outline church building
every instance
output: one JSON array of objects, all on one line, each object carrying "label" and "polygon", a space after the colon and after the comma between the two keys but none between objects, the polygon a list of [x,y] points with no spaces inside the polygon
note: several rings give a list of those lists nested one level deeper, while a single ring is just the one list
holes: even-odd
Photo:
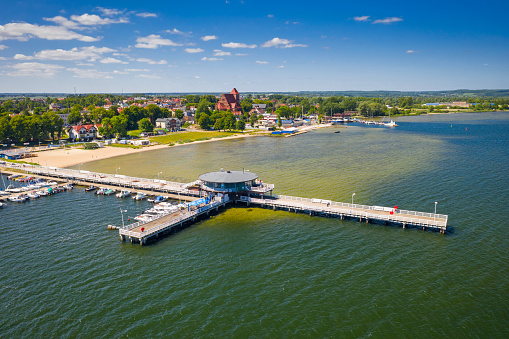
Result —
[{"label": "church building", "polygon": [[216,109],[220,111],[225,111],[229,109],[234,115],[242,115],[243,113],[242,108],[240,102],[240,95],[238,91],[234,88],[229,94],[222,94],[219,100],[216,104]]}]

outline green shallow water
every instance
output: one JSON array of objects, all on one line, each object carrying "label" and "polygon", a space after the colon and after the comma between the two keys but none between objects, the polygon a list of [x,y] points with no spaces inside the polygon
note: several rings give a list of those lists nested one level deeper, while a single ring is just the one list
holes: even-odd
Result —
[{"label": "green shallow water", "polygon": [[128,209],[131,216],[148,207],[147,203],[86,194],[82,188],[20,205],[11,204],[0,212],[1,231],[4,235],[0,276],[1,306],[0,331],[1,337],[220,337],[458,337],[507,337],[509,333],[508,239],[509,167],[509,113],[483,113],[400,118],[396,129],[350,125],[337,134],[332,127],[290,138],[262,137],[220,141],[141,153],[82,165],[81,169],[114,173],[147,177],[155,177],[187,182],[196,180],[199,174],[213,170],[245,168],[257,173],[263,181],[276,184],[276,193],[350,202],[352,193],[356,202],[432,212],[438,200],[438,213],[448,214],[452,232],[445,236],[435,233],[254,208],[232,208],[148,247],[120,243],[116,232],[106,230],[106,224],[120,224],[119,208]]}]

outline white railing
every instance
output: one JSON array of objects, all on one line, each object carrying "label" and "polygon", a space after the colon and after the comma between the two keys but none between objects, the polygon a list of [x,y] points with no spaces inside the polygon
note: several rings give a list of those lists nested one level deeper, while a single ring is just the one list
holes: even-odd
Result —
[{"label": "white railing", "polygon": [[[378,214],[370,213],[368,211],[360,211],[359,208],[344,208],[324,207],[278,200],[268,199],[249,198],[249,202],[257,203],[285,208],[292,208],[302,210],[339,215],[343,215],[351,217],[360,217],[370,219],[384,220],[401,223],[406,223],[414,225],[445,228],[447,224],[447,218],[439,218],[442,219],[446,219],[445,221],[434,219],[425,219],[408,217],[401,214]],[[305,200],[311,200],[310,198]]]},{"label": "white railing", "polygon": [[194,211],[185,213],[183,215],[157,226],[145,231],[141,232],[134,232],[129,230],[144,224],[138,224],[134,227],[124,228],[119,230],[119,234],[133,237],[138,238],[144,238],[163,229],[167,228],[174,225],[188,220],[200,214],[219,206],[223,203],[217,201],[202,207]]},{"label": "white railing", "polygon": [[405,210],[395,209],[391,207],[375,206],[358,204],[354,204],[338,202],[327,200],[313,198],[313,199],[304,198],[284,195],[278,195],[278,199],[297,201],[312,203],[328,203],[332,206],[337,206],[351,208],[369,210],[373,210],[389,212],[391,211],[395,214],[399,214],[412,215],[430,218],[439,219],[448,219],[448,215],[430,213]]}]

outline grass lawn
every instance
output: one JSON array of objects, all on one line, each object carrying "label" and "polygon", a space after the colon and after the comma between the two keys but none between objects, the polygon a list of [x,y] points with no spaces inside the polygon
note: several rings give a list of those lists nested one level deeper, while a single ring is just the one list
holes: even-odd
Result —
[{"label": "grass lawn", "polygon": [[171,133],[166,135],[152,137],[150,138],[151,142],[158,142],[164,144],[187,143],[195,141],[208,140],[214,138],[219,138],[231,136],[240,134],[242,133],[236,132],[220,132],[216,131],[208,132],[200,132],[196,131],[194,132]]},{"label": "grass lawn", "polygon": [[104,147],[112,147],[125,148],[129,148],[138,149],[142,147],[140,146],[130,144],[111,144]]},{"label": "grass lawn", "polygon": [[142,131],[140,130],[131,130],[126,133],[130,136],[137,137],[139,136],[139,135]]}]

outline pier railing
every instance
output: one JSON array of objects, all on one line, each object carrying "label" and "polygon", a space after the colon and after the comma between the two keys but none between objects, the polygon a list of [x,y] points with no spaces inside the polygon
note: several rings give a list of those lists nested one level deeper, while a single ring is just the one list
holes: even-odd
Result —
[{"label": "pier railing", "polygon": [[[122,235],[128,236],[136,238],[143,238],[149,236],[154,233],[156,233],[171,226],[179,223],[184,222],[200,214],[217,207],[227,202],[227,200],[223,202],[215,201],[207,205],[203,206],[199,208],[194,211],[188,212],[176,218],[161,224],[157,226],[142,232],[135,232],[129,231],[148,222],[132,224],[127,228],[120,229],[119,233]],[[151,221],[158,220],[155,219]]]},{"label": "pier railing", "polygon": [[431,213],[406,210],[396,209],[392,207],[387,207],[371,205],[355,204],[346,203],[314,198],[310,199],[285,195],[276,195],[279,199],[295,201],[299,201],[309,203],[320,203],[326,205],[342,207],[348,208],[380,211],[391,212],[391,211],[395,214],[401,214],[412,215],[430,218],[441,219],[446,219],[446,221],[448,217],[447,215]]},{"label": "pier railing", "polygon": [[[333,204],[329,203],[328,206],[320,206],[312,205],[312,203],[317,203],[316,199],[312,199],[293,197],[299,199],[289,199],[285,196],[278,196],[279,199],[269,199],[247,198],[249,202],[265,205],[296,209],[303,211],[309,211],[333,215],[353,217],[391,222],[404,223],[411,225],[421,226],[444,229],[447,227],[447,216],[442,215],[438,216],[433,214],[417,212],[416,217],[411,217],[412,214],[408,214],[400,212],[391,214],[387,213],[373,213],[374,211],[385,212],[390,212],[391,208],[385,208],[378,206],[373,206],[341,203]],[[417,215],[420,213],[425,215]]]}]

